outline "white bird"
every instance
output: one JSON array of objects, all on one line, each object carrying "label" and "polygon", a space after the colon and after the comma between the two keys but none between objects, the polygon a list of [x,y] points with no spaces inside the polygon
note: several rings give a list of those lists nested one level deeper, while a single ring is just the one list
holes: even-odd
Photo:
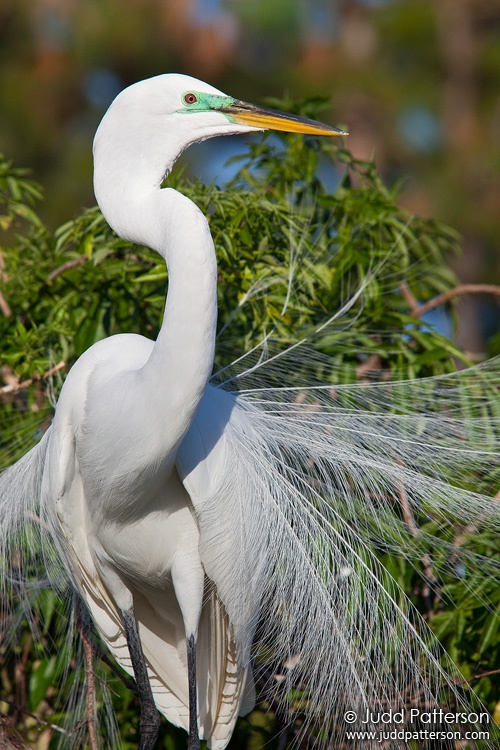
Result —
[{"label": "white bird", "polygon": [[[140,749],[152,750],[158,733],[158,709],[170,722],[189,731],[188,750],[199,748],[200,737],[214,750],[226,748],[237,718],[253,708],[252,648],[259,623],[259,637],[276,661],[290,659],[289,666],[305,693],[311,718],[323,717],[326,736],[341,735],[340,718],[343,709],[408,700],[438,706],[437,686],[448,677],[421,633],[418,618],[400,599],[401,592],[380,567],[363,539],[369,537],[393,548],[404,545],[405,528],[393,501],[403,492],[408,505],[445,519],[498,522],[498,507],[486,495],[452,486],[466,458],[472,472],[489,468],[498,457],[498,441],[490,429],[494,421],[481,411],[485,399],[480,377],[472,373],[475,384],[465,417],[456,407],[469,385],[465,374],[408,385],[315,387],[314,400],[297,398],[297,389],[262,388],[233,392],[209,384],[214,361],[217,269],[214,248],[206,218],[187,197],[160,185],[185,147],[208,138],[269,128],[322,135],[343,134],[333,127],[240,102],[194,78],[170,73],[137,83],[119,94],[100,123],[94,142],[94,184],[97,201],[107,221],[120,237],[155,249],[167,263],[169,283],[163,324],[156,342],[131,334],[116,335],[92,346],[73,366],[62,389],[52,424],[39,445],[0,478],[1,550],[8,557],[27,509],[38,508],[42,544],[56,547],[70,581],[85,601],[97,630],[119,664],[136,679],[141,704]],[[286,372],[290,351],[268,361],[266,371]],[[239,384],[258,375],[264,363],[258,362]],[[467,701],[454,686],[455,700]]]}]

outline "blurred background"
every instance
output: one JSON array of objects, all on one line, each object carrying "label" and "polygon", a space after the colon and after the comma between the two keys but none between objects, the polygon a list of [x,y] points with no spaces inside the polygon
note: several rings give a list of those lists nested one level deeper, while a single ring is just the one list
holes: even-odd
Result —
[{"label": "blurred background", "polygon": [[[262,103],[265,96],[328,97],[324,120],[349,127],[348,146],[357,158],[373,159],[389,184],[400,183],[400,203],[412,212],[433,216],[455,227],[463,237],[464,255],[453,262],[462,281],[500,283],[500,0],[127,0],[0,0],[0,150],[18,166],[29,166],[46,191],[41,214],[51,229],[73,217],[84,206],[93,205],[91,147],[93,133],[105,109],[121,88],[139,79],[163,72],[175,71],[194,75],[241,99]],[[480,296],[462,298],[460,344],[470,351],[484,350],[486,338],[500,328],[499,299]],[[230,149],[221,138],[211,143],[209,162],[202,169],[192,157],[188,170],[208,181],[220,178],[221,164]]]}]

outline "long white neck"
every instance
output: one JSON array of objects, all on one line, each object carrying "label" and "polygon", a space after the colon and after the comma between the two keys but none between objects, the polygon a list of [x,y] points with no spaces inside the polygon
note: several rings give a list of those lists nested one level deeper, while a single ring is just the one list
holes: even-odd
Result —
[{"label": "long white neck", "polygon": [[217,269],[214,247],[207,221],[201,212],[190,200],[172,189],[158,191],[151,202],[161,230],[161,239],[154,249],[162,248],[169,275],[168,290],[163,323],[151,356],[143,370],[142,376],[147,382],[147,387],[153,389],[164,398],[163,407],[168,413],[170,422],[169,429],[171,435],[181,439],[187,430],[204,391],[213,367],[217,315]]},{"label": "long white neck", "polygon": [[126,141],[103,139],[107,148],[101,148],[97,136],[94,149],[95,157],[94,186],[97,200],[106,219],[121,237],[156,250],[166,261],[169,281],[163,324],[149,360],[139,373],[141,394],[150,394],[155,415],[163,417],[166,433],[162,441],[163,450],[173,450],[187,431],[210,376],[213,364],[217,313],[217,272],[214,248],[207,221],[201,212],[189,199],[172,189],[160,189],[166,163],[170,168],[180,151],[174,143],[165,163],[165,141],[157,146],[164,160],[155,164],[151,157],[155,152],[154,143],[147,142],[147,156],[141,153],[141,144],[148,134],[143,132],[140,139],[132,133]]}]

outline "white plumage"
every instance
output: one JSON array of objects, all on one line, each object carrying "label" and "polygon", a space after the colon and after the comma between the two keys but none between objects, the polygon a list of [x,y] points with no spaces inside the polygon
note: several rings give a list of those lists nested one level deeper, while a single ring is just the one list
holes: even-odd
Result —
[{"label": "white plumage", "polygon": [[[421,703],[438,706],[438,687],[449,680],[438,661],[439,650],[424,641],[425,626],[374,557],[370,542],[418,557],[419,547],[405,551],[406,530],[396,502],[403,492],[409,506],[446,521],[460,515],[464,523],[498,524],[498,505],[487,496],[455,486],[458,475],[488,469],[498,460],[498,426],[485,405],[498,380],[498,366],[417,383],[276,388],[265,384],[265,376],[285,378],[296,357],[315,361],[307,343],[255,365],[234,380],[239,394],[209,384],[214,354],[216,322],[216,259],[207,221],[194,204],[174,190],[159,187],[184,147],[209,137],[280,125],[279,116],[241,104],[198,80],[168,74],[136,84],[119,95],[100,124],[94,143],[96,196],[105,217],[121,237],[156,249],[168,263],[169,285],[163,325],[156,343],[135,335],[118,335],[93,345],[74,365],[62,389],[53,423],[39,445],[0,478],[1,541],[3,554],[8,557],[27,509],[38,508],[43,522],[38,533],[47,550],[55,544],[68,576],[85,600],[98,631],[122,668],[134,674],[121,614],[133,609],[156,705],[172,723],[190,730],[186,638],[195,637],[199,734],[216,750],[224,750],[238,716],[252,709],[254,698],[251,658],[256,633],[276,664],[289,660],[288,676],[304,690],[310,719],[322,719],[326,740],[343,737],[342,713],[346,708]],[[452,563],[452,545],[435,540],[434,544]],[[466,706],[467,692],[451,686],[456,700]],[[280,124],[298,130],[307,126],[293,118]],[[467,412],[460,408],[467,391]]]}]

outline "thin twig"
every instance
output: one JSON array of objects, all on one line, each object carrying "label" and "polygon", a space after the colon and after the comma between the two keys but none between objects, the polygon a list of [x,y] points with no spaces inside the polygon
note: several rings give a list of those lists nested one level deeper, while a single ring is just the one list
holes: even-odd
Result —
[{"label": "thin twig", "polygon": [[[33,642],[33,635],[30,633],[27,638],[22,654],[20,662],[16,666],[16,689],[17,707],[14,715],[19,712],[24,715],[23,709],[25,708],[27,703],[26,688],[26,672],[27,664]],[[25,728],[25,723],[23,718],[23,728]],[[16,716],[16,725],[19,719]]]},{"label": "thin twig", "polygon": [[[412,537],[415,538],[419,535],[419,529],[416,523],[403,483],[399,481],[399,498],[402,511],[403,519]],[[425,553],[422,558],[424,573],[426,581],[423,586],[422,591],[422,595],[426,603],[429,617],[433,616],[433,605],[431,597],[431,589],[429,584],[435,581],[434,572],[429,554]]]},{"label": "thin twig", "polygon": [[98,743],[95,724],[95,678],[93,668],[93,648],[89,638],[87,625],[84,621],[82,614],[82,608],[81,601],[77,594],[74,594],[74,604],[76,624],[79,630],[83,645],[85,670],[87,686],[86,697],[86,721],[88,729],[90,746],[91,750],[98,750]]},{"label": "thin twig", "polygon": [[469,682],[472,680],[480,679],[484,677],[487,677],[495,675],[500,674],[500,668],[498,669],[490,670],[486,672],[477,674],[474,675],[467,680],[464,680],[464,682]]},{"label": "thin twig", "polygon": [[489,284],[461,284],[443,293],[420,305],[417,302],[406,283],[402,282],[400,285],[400,290],[405,299],[408,303],[412,317],[420,317],[426,313],[441,306],[456,297],[466,294],[476,294],[480,293],[500,296],[500,286]]},{"label": "thin twig", "polygon": [[356,367],[356,379],[360,380],[370,373],[379,372],[382,368],[382,363],[380,357],[377,353],[372,353],[366,360]]},{"label": "thin twig", "polygon": [[136,693],[137,693],[137,687],[134,681],[127,676],[106,653],[101,650],[98,645],[93,643],[92,646],[93,651],[96,656],[111,669],[115,676],[119,678],[126,688]]},{"label": "thin twig", "polygon": [[89,739],[91,750],[98,750],[98,743],[96,731],[94,715],[95,707],[95,682],[93,668],[93,649],[85,631],[85,625],[82,629],[81,634],[83,644],[85,660],[85,669],[87,681],[87,694],[86,698],[87,710],[87,723],[89,734]]},{"label": "thin twig", "polygon": [[45,372],[43,375],[39,376],[34,375],[33,377],[21,382],[14,383],[10,383],[1,387],[0,388],[0,393],[12,393],[14,394],[32,385],[37,382],[47,379],[66,366],[66,361],[62,361],[57,364]]},{"label": "thin twig", "polygon": [[418,536],[419,531],[414,518],[413,514],[411,510],[406,491],[402,483],[403,482],[399,482],[399,498],[401,506],[404,521],[409,530],[410,534],[414,538]]},{"label": "thin twig", "polygon": [[[83,254],[73,259],[66,262],[51,272],[47,278],[46,284],[49,285],[60,275],[67,271],[85,264],[91,259],[85,254]],[[127,256],[131,261],[145,261],[138,254],[131,254]],[[110,258],[120,257],[120,251],[116,252],[110,252],[107,257]],[[148,265],[154,265],[151,261]]]},{"label": "thin twig", "polygon": [[[1,290],[0,291],[0,310],[5,318],[11,317],[12,313],[10,306],[7,301]],[[8,276],[2,272],[5,266],[5,261],[1,252],[0,255],[0,280],[4,282],[8,281]]]},{"label": "thin twig", "polygon": [[43,719],[34,713],[24,709],[19,706],[14,702],[1,695],[0,696],[0,703],[3,702],[22,713],[34,719],[39,724],[45,726],[69,737],[71,737],[73,733],[56,724],[47,721]]},{"label": "thin twig", "polygon": [[11,317],[12,313],[12,311],[5,297],[1,291],[0,289],[0,310],[4,316],[5,318]]},{"label": "thin twig", "polygon": [[411,291],[407,283],[403,281],[399,286],[401,292],[409,307],[410,311],[412,315],[416,315],[419,307],[417,300]]},{"label": "thin twig", "polygon": [[47,280],[47,283],[50,284],[60,275],[68,270],[81,266],[89,260],[88,256],[86,254],[82,254],[76,258],[68,261],[63,264],[50,273]]},{"label": "thin twig", "polygon": [[[500,668],[498,669],[491,670],[481,673],[475,674],[467,678],[456,678],[452,680],[454,685],[458,686],[463,685],[469,685],[472,681],[482,679],[483,677],[487,677],[494,676],[500,674]],[[440,687],[446,687],[444,684]]]}]

